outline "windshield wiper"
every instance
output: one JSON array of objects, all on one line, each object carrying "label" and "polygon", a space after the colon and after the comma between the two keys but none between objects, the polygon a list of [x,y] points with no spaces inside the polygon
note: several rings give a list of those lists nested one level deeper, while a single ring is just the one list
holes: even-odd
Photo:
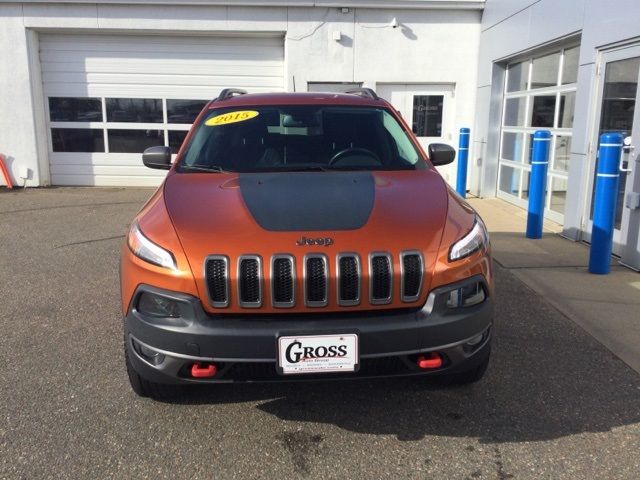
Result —
[{"label": "windshield wiper", "polygon": [[330,169],[324,166],[316,165],[308,165],[306,166],[295,166],[283,168],[279,167],[273,169],[272,171],[293,172],[316,171],[326,171]]},{"label": "windshield wiper", "polygon": [[182,164],[178,167],[182,170],[201,171],[205,172],[224,173],[229,173],[228,171],[219,166],[215,165],[211,166],[191,165]]}]

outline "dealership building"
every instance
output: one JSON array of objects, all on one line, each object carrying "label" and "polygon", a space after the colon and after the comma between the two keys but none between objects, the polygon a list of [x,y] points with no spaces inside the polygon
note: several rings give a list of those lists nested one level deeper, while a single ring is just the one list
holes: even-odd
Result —
[{"label": "dealership building", "polygon": [[[599,136],[602,132],[621,132],[626,139],[620,176],[614,250],[626,264],[640,269],[640,163],[632,145],[640,145],[640,118],[634,118],[640,63],[640,3],[636,0],[217,0],[27,0],[20,2],[0,0],[0,92],[0,148],[16,185],[153,186],[161,182],[164,172],[143,168],[140,154],[146,147],[165,144],[177,151],[198,111],[225,87],[243,88],[250,92],[291,91],[339,91],[361,86],[370,87],[398,109],[423,145],[438,141],[457,146],[459,128],[471,127],[468,188],[472,195],[501,198],[526,209],[533,133],[540,128],[552,131],[545,216],[563,225],[565,237],[589,241],[592,227],[592,202]],[[440,168],[448,183],[456,184],[456,164]]]}]

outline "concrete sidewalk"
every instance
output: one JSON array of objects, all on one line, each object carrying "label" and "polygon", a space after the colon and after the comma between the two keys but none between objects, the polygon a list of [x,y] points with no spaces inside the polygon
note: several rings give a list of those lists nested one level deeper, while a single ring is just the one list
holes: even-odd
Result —
[{"label": "concrete sidewalk", "polygon": [[612,258],[610,275],[594,275],[588,273],[589,246],[582,243],[573,242],[559,236],[560,225],[545,221],[543,238],[539,240],[525,239],[526,212],[499,199],[482,199],[470,198],[469,203],[480,213],[490,231],[494,260],[507,269],[566,316],[579,325],[640,374],[640,274],[621,266]]}]

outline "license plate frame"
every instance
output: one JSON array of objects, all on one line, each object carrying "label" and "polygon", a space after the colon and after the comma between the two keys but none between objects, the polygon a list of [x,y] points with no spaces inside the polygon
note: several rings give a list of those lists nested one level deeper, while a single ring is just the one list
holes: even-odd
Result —
[{"label": "license plate frame", "polygon": [[[359,350],[359,333],[352,332],[350,333],[338,333],[307,335],[282,335],[277,337],[276,344],[277,368],[279,374],[287,376],[294,375],[308,375],[330,373],[354,373],[358,371],[360,365]],[[311,354],[310,358],[304,357],[305,352]],[[312,348],[311,352],[304,347]],[[342,355],[343,350],[346,354]]]}]

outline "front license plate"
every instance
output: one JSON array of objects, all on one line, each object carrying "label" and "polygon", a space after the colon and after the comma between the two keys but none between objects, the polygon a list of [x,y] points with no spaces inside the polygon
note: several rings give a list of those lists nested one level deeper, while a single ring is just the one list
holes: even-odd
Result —
[{"label": "front license plate", "polygon": [[339,335],[293,336],[278,337],[278,364],[283,374],[295,374],[341,372],[354,372],[358,363],[358,334],[343,334]]}]

